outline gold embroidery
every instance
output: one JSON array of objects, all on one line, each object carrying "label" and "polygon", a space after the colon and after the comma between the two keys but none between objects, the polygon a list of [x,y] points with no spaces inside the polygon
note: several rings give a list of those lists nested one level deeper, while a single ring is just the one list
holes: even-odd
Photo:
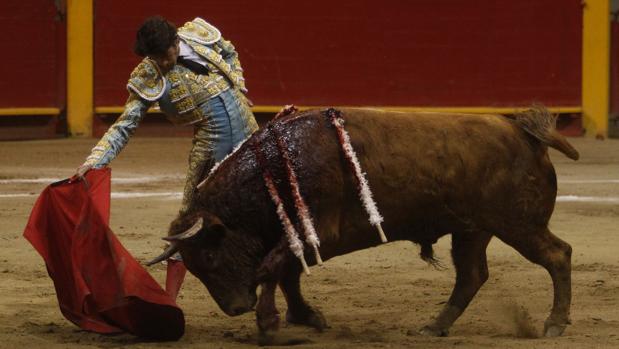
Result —
[{"label": "gold embroidery", "polygon": [[198,106],[210,98],[217,95],[226,90],[229,89],[230,85],[225,78],[216,73],[210,73],[207,76],[194,73],[181,65],[177,65],[171,71],[167,73],[166,78],[170,85],[169,96],[170,100],[174,105],[177,111],[178,115],[172,115],[168,116],[169,120],[176,124],[186,124],[196,122],[204,118],[203,112]]},{"label": "gold embroidery", "polygon": [[[162,97],[169,82],[170,86],[168,90],[170,101],[175,107],[177,115],[168,115],[168,119],[176,124],[190,124],[204,119],[204,114],[199,105],[208,99],[219,94],[232,86],[236,90],[246,91],[242,71],[234,47],[230,42],[221,39],[221,35],[217,29],[200,18],[196,18],[179,29],[179,36],[183,37],[194,50],[207,61],[208,75],[195,74],[190,70],[181,65],[177,65],[170,70],[164,78],[155,63],[148,59],[144,59],[136,68],[129,79],[128,88],[147,101],[155,101]],[[246,120],[249,114],[253,121],[253,115],[248,107],[241,107]],[[236,98],[241,98],[245,105],[245,97],[239,94]],[[221,55],[225,53],[226,61]]]},{"label": "gold embroidery", "polygon": [[127,86],[128,89],[134,92],[147,101],[154,101],[161,97],[165,89],[165,82],[156,64],[147,58],[145,58],[133,71],[130,76]]},{"label": "gold embroidery", "polygon": [[195,109],[196,107],[194,103],[193,102],[192,98],[188,97],[182,99],[175,102],[175,105],[179,114],[183,114]]},{"label": "gold embroidery", "polygon": [[186,213],[192,208],[195,195],[195,189],[198,183],[211,168],[214,164],[215,160],[212,155],[213,144],[212,139],[212,133],[211,129],[207,123],[197,124],[194,130],[194,136],[193,145],[189,155],[189,167],[187,172],[186,181],[180,212],[181,214]]},{"label": "gold embroidery", "polygon": [[205,58],[209,62],[218,68],[229,81],[237,87],[241,89],[245,89],[244,80],[240,74],[240,71],[233,70],[231,66],[226,62],[218,52],[205,46],[199,45],[189,42],[188,44],[201,56]]},{"label": "gold embroidery", "polygon": [[178,29],[178,34],[181,38],[194,41],[204,45],[208,45],[212,44],[216,42],[221,39],[221,34],[219,30],[204,20],[198,17],[191,22],[187,22],[182,27]]}]

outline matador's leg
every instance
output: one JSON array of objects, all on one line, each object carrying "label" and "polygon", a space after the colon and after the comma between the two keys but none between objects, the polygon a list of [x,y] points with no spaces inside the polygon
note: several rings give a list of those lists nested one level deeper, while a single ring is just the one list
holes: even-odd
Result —
[{"label": "matador's leg", "polygon": [[[205,174],[212,168],[214,161],[212,154],[211,141],[208,136],[208,129],[205,121],[195,127],[194,133],[193,146],[189,155],[189,164],[183,196],[182,204],[177,217],[171,224],[168,232],[168,236],[174,235],[182,232],[191,227],[194,222],[191,218],[191,214],[194,207],[194,203],[196,187]],[[186,268],[178,253],[172,257],[168,261],[166,277],[166,291],[175,300],[178,295],[186,274]]]},{"label": "matador's leg", "polygon": [[178,216],[171,224],[168,233],[169,236],[180,233],[190,228],[195,222],[190,219],[190,215],[195,207],[196,189],[197,185],[210,170],[213,166],[215,162],[213,155],[213,144],[206,121],[196,125],[194,132],[193,145],[189,155],[189,163],[181,206]]}]

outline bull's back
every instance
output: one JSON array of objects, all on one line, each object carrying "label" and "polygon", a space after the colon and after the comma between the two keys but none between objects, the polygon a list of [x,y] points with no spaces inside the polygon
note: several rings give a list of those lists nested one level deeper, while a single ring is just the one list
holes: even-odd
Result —
[{"label": "bull's back", "polygon": [[[460,230],[480,229],[496,231],[525,217],[536,224],[545,224],[551,214],[556,193],[556,179],[545,148],[533,141],[516,125],[502,116],[432,113],[403,113],[361,109],[344,109],[343,113],[346,129],[371,187],[379,209],[384,217],[384,226],[391,239],[407,239],[419,242],[432,241],[444,234]],[[379,243],[374,229],[370,227],[355,192],[343,196],[344,203],[340,217],[340,235],[336,237],[345,246],[363,244],[358,239],[367,239],[373,243]]]},{"label": "bull's back", "polygon": [[368,166],[374,170],[372,174],[381,177],[380,181],[395,187],[407,187],[415,179],[426,185],[438,184],[460,186],[464,184],[472,185],[491,182],[497,175],[497,171],[514,168],[514,161],[520,161],[519,166],[530,166],[533,158],[539,158],[539,154],[534,154],[529,140],[526,134],[506,118],[496,115],[450,114],[440,113],[403,113],[353,109],[346,112],[346,128],[350,135],[354,145],[359,149],[358,154]]}]

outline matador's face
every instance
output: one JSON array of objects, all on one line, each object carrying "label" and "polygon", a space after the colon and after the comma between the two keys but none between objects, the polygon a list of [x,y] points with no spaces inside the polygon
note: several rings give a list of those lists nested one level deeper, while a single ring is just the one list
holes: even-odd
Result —
[{"label": "matador's face", "polygon": [[174,44],[168,48],[165,54],[153,55],[149,55],[148,57],[155,62],[162,72],[164,74],[171,70],[177,62],[180,51],[179,42],[180,44],[178,37]]}]

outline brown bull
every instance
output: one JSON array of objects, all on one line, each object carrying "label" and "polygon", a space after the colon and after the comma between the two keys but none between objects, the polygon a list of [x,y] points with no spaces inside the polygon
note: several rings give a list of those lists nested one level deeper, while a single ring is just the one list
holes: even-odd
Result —
[{"label": "brown bull", "polygon": [[[556,175],[547,152],[547,146],[554,147],[575,160],[579,155],[554,128],[554,118],[542,107],[510,118],[496,115],[476,115],[437,113],[403,113],[356,109],[342,109],[346,128],[384,219],[383,227],[390,240],[407,240],[420,244],[422,258],[432,261],[432,244],[445,234],[452,234],[452,256],[456,271],[455,287],[444,309],[420,332],[431,335],[446,335],[450,327],[461,314],[488,277],[486,249],[491,237],[495,236],[550,273],[554,287],[554,300],[551,313],[545,323],[545,336],[559,336],[568,324],[571,295],[571,246],[548,231],[548,223],[554,208],[557,188]],[[194,218],[203,218],[198,233],[175,235],[169,253],[179,249],[189,270],[202,281],[223,311],[230,315],[237,315],[255,308],[257,286],[262,283],[262,292],[256,310],[258,326],[262,333],[278,328],[279,314],[274,304],[275,287],[278,283],[288,302],[287,320],[292,323],[303,324],[323,329],[326,323],[321,313],[307,304],[300,292],[301,265],[282,240],[283,230],[265,186],[262,164],[267,163],[291,217],[296,218],[291,191],[276,138],[277,133],[284,140],[296,171],[302,195],[310,210],[321,242],[320,251],[324,259],[378,245],[380,241],[375,229],[370,225],[358,196],[355,179],[346,163],[334,130],[322,111],[312,110],[272,121],[270,126],[256,133],[211,175],[199,192],[199,207]],[[194,222],[174,223],[170,231],[178,233]],[[266,162],[259,162],[256,157],[256,146],[265,154]],[[316,262],[312,253],[305,253],[310,265]]]}]

